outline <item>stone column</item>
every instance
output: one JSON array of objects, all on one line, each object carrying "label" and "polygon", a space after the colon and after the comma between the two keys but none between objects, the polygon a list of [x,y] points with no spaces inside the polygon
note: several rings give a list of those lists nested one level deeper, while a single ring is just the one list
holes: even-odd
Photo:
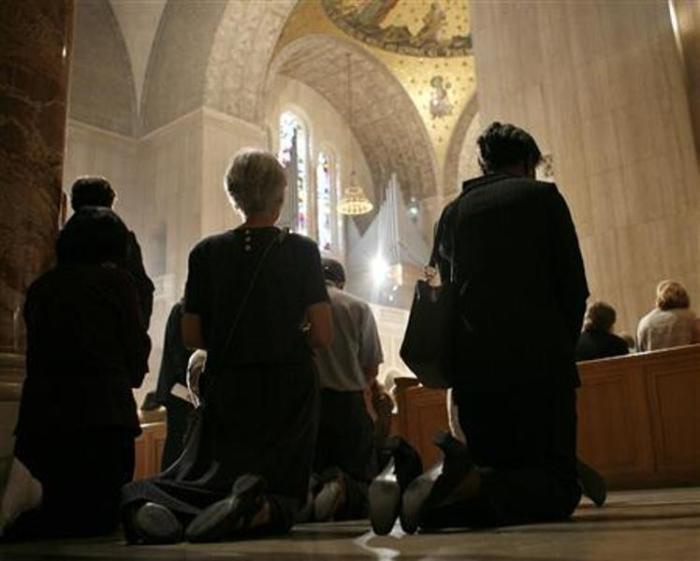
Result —
[{"label": "stone column", "polygon": [[10,434],[14,424],[20,385],[23,374],[23,357],[25,338],[21,317],[24,296],[30,283],[52,264],[60,209],[68,78],[73,25],[73,0],[3,0],[0,4],[0,460],[7,457],[12,445]]},{"label": "stone column", "polygon": [[515,122],[533,133],[545,153],[552,153],[554,177],[569,203],[577,227],[593,298],[608,301],[618,309],[617,330],[633,333],[640,317],[654,306],[655,285],[664,278],[674,278],[684,283],[693,297],[700,295],[700,182],[683,65],[677,47],[667,1],[562,0],[555,2],[504,1],[471,3],[481,121],[484,126],[494,120]]}]

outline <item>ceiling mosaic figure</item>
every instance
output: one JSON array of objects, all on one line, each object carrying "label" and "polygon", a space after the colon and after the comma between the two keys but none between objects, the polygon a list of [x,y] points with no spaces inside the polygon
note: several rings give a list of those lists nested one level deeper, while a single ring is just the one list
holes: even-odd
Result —
[{"label": "ceiling mosaic figure", "polygon": [[412,56],[435,57],[468,56],[471,52],[471,37],[469,33],[466,1],[409,2],[398,0],[323,0],[323,6],[327,14],[336,25],[350,35],[370,45],[389,51]]}]

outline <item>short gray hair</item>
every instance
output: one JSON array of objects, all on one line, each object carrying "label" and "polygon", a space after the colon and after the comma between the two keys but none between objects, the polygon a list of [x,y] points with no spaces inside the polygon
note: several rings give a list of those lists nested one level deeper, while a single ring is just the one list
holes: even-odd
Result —
[{"label": "short gray hair", "polygon": [[287,184],[285,170],[273,154],[262,150],[247,148],[238,152],[234,157],[225,176],[225,187],[233,203],[247,216],[257,213],[276,210],[281,207],[284,201],[284,191]]}]

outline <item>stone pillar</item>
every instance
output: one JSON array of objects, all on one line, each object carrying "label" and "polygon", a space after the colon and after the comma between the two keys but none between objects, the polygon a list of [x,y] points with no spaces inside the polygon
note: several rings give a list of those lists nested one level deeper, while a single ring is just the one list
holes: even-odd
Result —
[{"label": "stone pillar", "polygon": [[0,439],[0,461],[9,455],[12,444],[10,435],[14,425],[19,391],[23,374],[23,357],[25,338],[21,317],[24,296],[30,283],[52,264],[60,209],[68,78],[73,24],[73,0],[3,0],[0,4]]},{"label": "stone pillar", "polygon": [[696,153],[700,159],[700,8],[697,0],[673,0],[669,5],[672,24],[677,38],[678,48],[684,63],[686,73],[688,97],[696,146]]},{"label": "stone pillar", "polygon": [[700,298],[700,185],[683,64],[677,48],[667,0],[611,2],[607,0],[540,2],[503,1],[471,3],[481,121],[484,126],[494,120],[515,122],[533,133],[544,152],[553,155],[554,177],[569,203],[578,230],[593,298],[608,301],[618,309],[618,330],[633,333],[641,316],[653,307],[655,285],[664,278],[674,278],[686,284],[692,297]]}]

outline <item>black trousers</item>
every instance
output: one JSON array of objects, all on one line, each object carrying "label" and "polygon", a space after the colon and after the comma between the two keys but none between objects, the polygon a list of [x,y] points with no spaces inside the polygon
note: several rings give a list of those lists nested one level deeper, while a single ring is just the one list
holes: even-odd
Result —
[{"label": "black trousers", "polygon": [[374,426],[366,408],[363,392],[341,391],[322,389],[321,394],[321,410],[314,471],[323,482],[324,471],[334,468],[340,469],[343,475],[347,493],[347,502],[343,511],[337,514],[336,519],[349,519],[366,517],[368,513],[368,485],[376,474],[376,461],[374,447]]},{"label": "black trousers", "polygon": [[481,485],[479,495],[474,499],[427,512],[424,527],[476,526],[493,526],[559,520],[569,517],[578,504],[581,494],[577,480],[576,457],[576,388],[568,381],[557,383],[551,380],[505,393],[476,393],[455,388],[454,397],[459,409],[459,417],[473,460],[480,469]]},{"label": "black trousers", "polygon": [[120,496],[122,486],[132,480],[134,468],[134,430],[105,428],[71,432],[60,432],[19,436],[15,452],[17,457],[41,483],[43,488],[42,505],[38,508],[22,514],[8,531],[8,537],[18,539],[64,537],[84,537],[111,533],[117,528],[120,518]]},{"label": "black trousers", "polygon": [[174,396],[168,396],[166,403],[166,439],[161,464],[161,471],[165,471],[169,467],[179,458],[183,451],[185,438],[189,424],[191,414],[195,408],[191,404],[181,399]]}]

